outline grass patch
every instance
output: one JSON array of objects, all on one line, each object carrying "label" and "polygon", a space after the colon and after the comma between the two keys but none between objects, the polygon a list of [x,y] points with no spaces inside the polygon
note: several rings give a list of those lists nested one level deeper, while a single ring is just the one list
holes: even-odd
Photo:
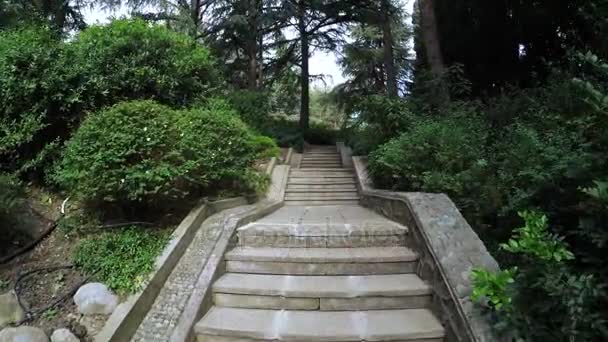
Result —
[{"label": "grass patch", "polygon": [[142,287],[147,275],[153,270],[156,258],[168,241],[170,234],[168,230],[158,231],[136,227],[130,227],[123,230],[104,233],[82,240],[75,251],[74,260],[75,264],[85,272],[89,274],[96,273],[96,277],[110,288],[120,294],[127,294],[135,292]]}]

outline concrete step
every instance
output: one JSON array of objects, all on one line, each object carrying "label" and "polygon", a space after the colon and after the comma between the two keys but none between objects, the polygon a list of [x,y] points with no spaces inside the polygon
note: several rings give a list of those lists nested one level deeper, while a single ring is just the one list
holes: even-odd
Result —
[{"label": "concrete step", "polygon": [[[323,166],[317,165],[301,165],[300,168],[301,170],[305,170],[309,168],[315,168],[313,169],[323,168]],[[337,164],[335,165],[329,165],[325,166],[328,168],[333,168],[342,166]]]},{"label": "concrete step", "polygon": [[322,171],[314,170],[316,171],[300,170],[295,171],[291,171],[289,175],[291,179],[292,178],[309,178],[316,177],[331,178],[335,178],[354,177],[354,174],[351,172],[344,172],[326,171]]},{"label": "concrete step", "polygon": [[313,157],[306,158],[302,158],[301,162],[303,163],[312,162],[341,162],[341,158],[340,157],[336,157],[330,156],[332,157],[317,157],[311,158]]},{"label": "concrete step", "polygon": [[290,200],[286,200],[284,204],[287,206],[343,206],[341,205],[349,206],[360,205],[359,201],[347,200],[343,200],[321,201],[308,201]]},{"label": "concrete step", "polygon": [[323,160],[319,159],[303,159],[301,160],[301,164],[341,164],[341,159],[339,158],[334,158],[332,159]]},{"label": "concrete step", "polygon": [[[228,307],[316,310],[326,311],[349,310],[409,309],[418,308],[425,308],[430,306],[432,291],[431,287],[414,274],[346,276],[314,276],[270,275],[227,273],[214,283],[213,290],[215,305]],[[311,299],[305,302],[301,299]],[[296,302],[290,301],[295,298]]]},{"label": "concrete step", "polygon": [[220,307],[215,306],[193,327],[198,342],[239,341],[257,340],[272,341],[392,341],[442,342],[446,332],[435,316],[428,309],[383,310],[361,311],[339,311],[333,312],[269,310]]},{"label": "concrete step", "polygon": [[311,193],[289,193],[289,192],[285,194],[285,200],[359,200],[358,192],[333,192]]},{"label": "concrete step", "polygon": [[343,165],[342,164],[338,162],[334,163],[319,163],[313,162],[315,163],[307,162],[302,162],[300,165],[300,169],[313,168],[335,168],[340,167]]},{"label": "concrete step", "polygon": [[347,185],[356,185],[355,178],[346,179],[348,178],[340,179],[321,180],[309,179],[301,179],[295,178],[297,179],[292,179],[288,181],[288,186],[321,186],[332,185],[336,186]]},{"label": "concrete step", "polygon": [[331,191],[354,192],[358,191],[356,187],[353,183],[353,185],[295,185],[291,185],[287,187],[286,192],[289,193],[298,193],[296,192],[309,193],[322,192]]},{"label": "concrete step", "polygon": [[288,184],[325,184],[329,183],[338,184],[342,184],[345,182],[355,183],[355,178],[352,176],[343,176],[341,177],[289,177]]},{"label": "concrete step", "polygon": [[[296,248],[309,247],[324,248],[328,247],[335,248],[358,247],[390,247],[404,246],[408,228],[390,221],[365,221],[358,224],[280,224],[252,223],[238,229],[239,246],[260,247],[279,247]],[[322,201],[289,201],[285,204],[296,203],[307,203],[304,205],[318,205],[315,203],[322,203],[319,205],[332,205],[330,203],[340,202],[342,204],[349,202],[358,202],[348,200],[338,201],[334,200]]]},{"label": "concrete step", "polygon": [[228,272],[239,273],[272,274],[299,275],[366,275],[412,273],[416,270],[418,255],[409,249],[404,247],[362,248],[267,248],[237,247],[226,254],[226,267]]},{"label": "concrete step", "polygon": [[350,172],[354,174],[354,170],[350,168],[339,167],[337,168],[307,168],[306,170],[298,169],[291,169],[291,171],[303,171],[307,172],[314,171],[336,171],[340,172],[343,171]]}]

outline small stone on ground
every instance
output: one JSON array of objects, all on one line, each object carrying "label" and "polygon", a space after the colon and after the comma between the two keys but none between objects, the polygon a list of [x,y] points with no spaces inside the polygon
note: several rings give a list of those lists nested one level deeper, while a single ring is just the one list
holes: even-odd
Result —
[{"label": "small stone on ground", "polygon": [[77,306],[78,310],[81,314],[88,315],[99,314],[110,315],[114,310],[118,304],[118,297],[113,294],[107,287],[106,285],[99,283],[90,283],[82,286],[76,293],[74,297],[74,301]]},{"label": "small stone on ground", "polygon": [[45,333],[41,329],[33,327],[27,326],[23,326],[15,328],[6,328],[0,331],[0,342],[49,342],[49,340]]},{"label": "small stone on ground", "polygon": [[20,321],[24,319],[25,315],[24,311],[19,304],[16,296],[14,291],[11,291],[4,294],[0,295],[0,328],[4,327],[10,323],[15,323]]},{"label": "small stone on ground", "polygon": [[62,329],[58,329],[53,332],[51,336],[51,342],[77,342],[81,341],[69,330],[64,328]]}]

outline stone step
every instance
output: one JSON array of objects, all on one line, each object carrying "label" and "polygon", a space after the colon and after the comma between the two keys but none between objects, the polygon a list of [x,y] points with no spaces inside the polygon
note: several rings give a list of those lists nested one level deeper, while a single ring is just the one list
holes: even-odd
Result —
[{"label": "stone step", "polygon": [[362,311],[339,311],[333,312],[269,310],[220,307],[214,306],[193,328],[199,342],[238,341],[258,340],[275,341],[393,341],[442,342],[446,332],[435,316],[427,309],[382,310]]},{"label": "stone step", "polygon": [[300,192],[305,193],[310,193],[332,191],[353,192],[357,192],[357,187],[354,184],[350,185],[289,185],[286,189],[286,193],[296,193]]},{"label": "stone step", "polygon": [[342,184],[346,182],[353,183],[354,185],[355,179],[352,175],[348,177],[289,177],[288,184],[325,184],[329,183],[338,184]]},{"label": "stone step", "polygon": [[[238,229],[239,245],[253,247],[291,247],[296,248],[309,247],[323,248],[330,247],[334,248],[357,247],[371,247],[404,246],[408,228],[390,221],[370,221],[357,224],[280,224],[252,223]],[[287,200],[286,204],[303,202],[307,205],[314,205],[319,202],[323,205],[332,205],[328,203],[339,202],[344,205],[348,200],[338,201],[334,200],[328,201],[291,201]]]},{"label": "stone step", "polygon": [[414,273],[417,265],[418,255],[406,247],[360,248],[268,248],[237,247],[226,254],[226,268],[228,272],[239,273],[272,274],[299,275],[364,275],[410,273]]},{"label": "stone step", "polygon": [[231,307],[334,311],[339,310],[364,310],[424,308],[430,306],[432,291],[431,287],[414,274],[346,276],[334,276],[270,275],[227,273],[214,283],[213,290],[215,305]]},{"label": "stone step", "polygon": [[384,247],[380,248],[376,247],[362,248],[313,248],[303,249],[299,248],[243,247],[237,247],[226,253],[225,258],[229,261],[281,262],[298,263],[372,263],[395,262],[412,262],[418,260],[418,254],[412,250],[406,247]]},{"label": "stone step", "polygon": [[[305,170],[309,168],[315,168],[313,169],[323,168],[323,166],[317,165],[302,165],[301,164],[300,169]],[[337,164],[335,165],[329,165],[325,166],[328,168],[333,168],[342,166]]]},{"label": "stone step", "polygon": [[290,200],[286,200],[284,204],[287,206],[343,206],[341,205],[350,206],[359,205],[359,201],[347,200],[343,200],[321,201],[308,201]]},{"label": "stone step", "polygon": [[303,155],[303,157],[307,157],[330,156],[340,156],[340,154],[336,151],[326,150],[328,151],[315,151],[305,152]]},{"label": "stone step", "polygon": [[339,192],[331,192],[309,193],[291,193],[287,192],[285,195],[285,200],[358,200],[359,198],[357,192]]},{"label": "stone step", "polygon": [[341,167],[342,164],[340,163],[301,163],[300,165],[300,169],[315,168],[332,168]]},{"label": "stone step", "polygon": [[341,162],[341,158],[339,157],[335,157],[331,156],[333,157],[322,157],[306,158],[302,158],[301,163],[315,163],[313,162],[322,163],[337,163]]},{"label": "stone step", "polygon": [[288,182],[288,186],[297,185],[311,186],[315,186],[320,185],[320,186],[329,185],[337,185],[335,186],[344,185],[355,185],[356,183],[354,178],[346,179],[334,179],[326,180],[320,179],[322,180],[310,179],[301,179],[295,178],[297,179],[290,179]]},{"label": "stone step", "polygon": [[341,164],[341,159],[339,158],[335,158],[330,160],[311,159],[305,160],[301,160],[301,164]]},{"label": "stone step", "polygon": [[307,168],[306,170],[298,169],[291,169],[291,171],[303,171],[307,172],[314,171],[339,171],[337,172],[343,171],[350,172],[354,174],[354,170],[350,168],[339,167],[337,168]]},{"label": "stone step", "polygon": [[345,172],[325,171],[320,171],[314,170],[316,171],[301,170],[301,169],[297,171],[293,171],[289,173],[290,178],[310,178],[314,177],[331,178],[339,178],[352,177],[355,175],[351,172]]}]

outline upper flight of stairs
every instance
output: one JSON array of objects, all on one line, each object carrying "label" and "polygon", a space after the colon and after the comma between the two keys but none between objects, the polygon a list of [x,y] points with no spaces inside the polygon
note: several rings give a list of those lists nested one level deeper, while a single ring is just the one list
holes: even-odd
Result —
[{"label": "upper flight of stairs", "polygon": [[445,330],[430,309],[432,288],[415,274],[418,262],[418,254],[404,246],[408,229],[358,206],[326,206],[304,207],[286,206],[268,217],[240,228],[238,232],[238,245],[226,253],[226,273],[213,284],[213,306],[194,327],[198,342],[257,341],[377,341],[444,342]]},{"label": "upper flight of stairs", "polygon": [[304,152],[301,159],[300,168],[292,168],[289,175],[289,179],[285,195],[285,201],[287,205],[323,205],[358,204],[359,198],[355,182],[353,169],[343,168],[340,155],[335,146],[308,146]]}]

